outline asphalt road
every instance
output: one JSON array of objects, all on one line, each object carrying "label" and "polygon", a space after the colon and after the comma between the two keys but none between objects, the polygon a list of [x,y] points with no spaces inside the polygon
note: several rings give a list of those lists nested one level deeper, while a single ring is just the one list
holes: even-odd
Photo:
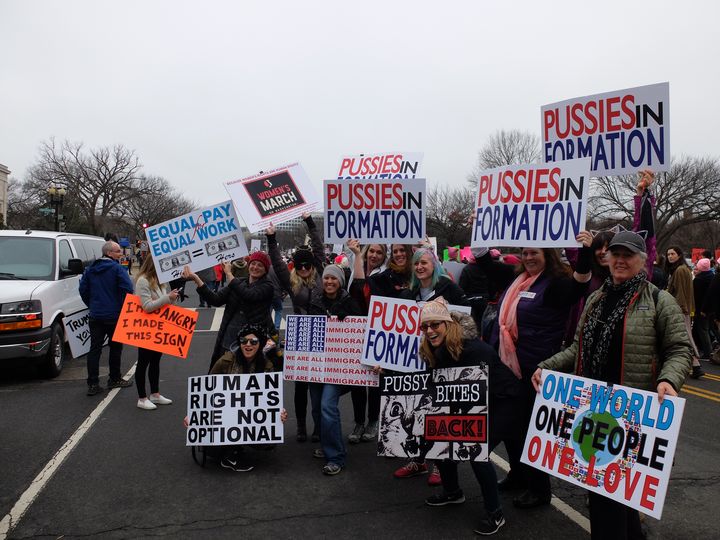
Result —
[{"label": "asphalt road", "polygon": [[[424,477],[395,481],[391,473],[402,462],[374,456],[374,444],[348,445],[347,468],[335,478],[321,475],[322,462],[312,458],[313,443],[296,443],[292,384],[285,383],[285,404],[291,416],[286,425],[285,442],[273,451],[256,452],[257,467],[250,473],[234,473],[209,462],[204,469],[195,464],[185,443],[182,419],[186,410],[187,376],[205,374],[216,335],[210,330],[215,309],[201,310],[198,328],[187,360],[164,356],[161,366],[161,393],[174,399],[175,404],[152,411],[137,410],[135,387],[87,398],[84,358],[69,361],[59,379],[39,380],[31,368],[0,366],[0,515],[4,517],[66,442],[106,398],[105,407],[33,500],[20,520],[12,525],[8,538],[148,538],[165,536],[175,538],[307,538],[311,537],[390,538],[473,538],[472,527],[483,513],[480,490],[468,466],[460,466],[461,482],[468,500],[464,505],[430,509],[422,503],[431,492]],[[720,529],[720,513],[715,510],[720,476],[720,367],[706,365],[709,377],[696,381],[689,379],[685,414],[663,520],[645,519],[650,538],[713,538]],[[554,507],[521,511],[513,508],[510,495],[502,495],[507,524],[497,537],[535,539],[590,538],[573,519]],[[554,495],[587,517],[582,490],[553,479]],[[352,408],[348,395],[341,399],[345,435],[352,430]],[[126,346],[123,356],[123,372],[127,372],[136,360],[136,350]],[[106,351],[101,361],[103,382],[107,371]],[[190,297],[185,307],[197,306],[196,298]]]}]

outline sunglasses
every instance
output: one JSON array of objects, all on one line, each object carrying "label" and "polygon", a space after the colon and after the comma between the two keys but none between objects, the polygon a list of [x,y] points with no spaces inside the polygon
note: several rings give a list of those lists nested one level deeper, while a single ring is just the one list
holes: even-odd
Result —
[{"label": "sunglasses", "polygon": [[304,262],[300,263],[297,266],[298,269],[308,270],[312,268],[312,263]]},{"label": "sunglasses", "polygon": [[424,323],[420,325],[420,328],[422,332],[426,332],[429,330],[427,329],[437,330],[440,326],[440,325],[444,324],[444,321],[437,321],[439,322]]},{"label": "sunglasses", "polygon": [[256,338],[252,338],[240,337],[238,340],[240,344],[244,344],[249,343],[252,345],[258,345],[260,340]]}]

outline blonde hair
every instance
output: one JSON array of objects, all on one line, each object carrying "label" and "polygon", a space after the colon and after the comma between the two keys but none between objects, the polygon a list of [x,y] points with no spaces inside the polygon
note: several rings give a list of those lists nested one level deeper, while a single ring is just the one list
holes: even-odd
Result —
[{"label": "blonde hair", "polygon": [[[463,349],[462,328],[453,315],[453,322],[440,321],[445,322],[447,329],[443,344],[446,348],[454,361],[458,361]],[[434,368],[436,363],[434,353],[434,349],[423,334],[420,347],[420,355],[425,361],[429,365]]]},{"label": "blonde hair", "polygon": [[317,271],[314,265],[313,265],[308,276],[309,277],[304,278],[298,275],[295,268],[291,271],[290,276],[290,283],[293,293],[296,294],[300,291],[302,287],[308,287],[311,289],[315,287],[317,278]]},{"label": "blonde hair", "polygon": [[160,286],[154,263],[151,255],[148,253],[141,266],[139,270],[138,274],[135,279],[135,284],[141,276],[145,278],[148,282],[151,287],[159,290]]}]

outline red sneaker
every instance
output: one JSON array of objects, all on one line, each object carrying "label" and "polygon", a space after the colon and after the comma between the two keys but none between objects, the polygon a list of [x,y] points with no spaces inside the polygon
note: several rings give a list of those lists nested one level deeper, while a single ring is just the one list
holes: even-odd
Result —
[{"label": "red sneaker", "polygon": [[437,466],[433,466],[427,480],[428,485],[434,487],[443,485],[442,484],[441,476]]},{"label": "red sneaker", "polygon": [[408,478],[428,473],[428,468],[425,462],[418,463],[414,461],[409,461],[408,463],[396,470],[392,475],[396,478]]}]

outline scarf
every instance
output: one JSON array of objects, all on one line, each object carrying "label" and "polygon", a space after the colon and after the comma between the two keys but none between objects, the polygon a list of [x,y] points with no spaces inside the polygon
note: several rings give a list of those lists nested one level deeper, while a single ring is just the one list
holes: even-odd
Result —
[{"label": "scarf", "polygon": [[516,278],[507,290],[501,306],[498,319],[499,329],[499,355],[502,363],[510,369],[519,380],[522,376],[517,356],[515,344],[518,338],[517,313],[517,309],[520,298],[520,293],[528,290],[542,273],[530,276],[526,271]]},{"label": "scarf", "polygon": [[[619,323],[623,320],[631,300],[637,293],[641,285],[646,279],[646,275],[641,271],[639,274],[621,284],[615,285],[609,276],[603,284],[600,300],[591,307],[586,316],[582,331],[581,363],[589,369],[588,375],[593,378],[603,377],[608,360],[608,352]],[[607,320],[603,321],[602,318],[609,292],[612,292],[620,298],[607,316]]]}]

